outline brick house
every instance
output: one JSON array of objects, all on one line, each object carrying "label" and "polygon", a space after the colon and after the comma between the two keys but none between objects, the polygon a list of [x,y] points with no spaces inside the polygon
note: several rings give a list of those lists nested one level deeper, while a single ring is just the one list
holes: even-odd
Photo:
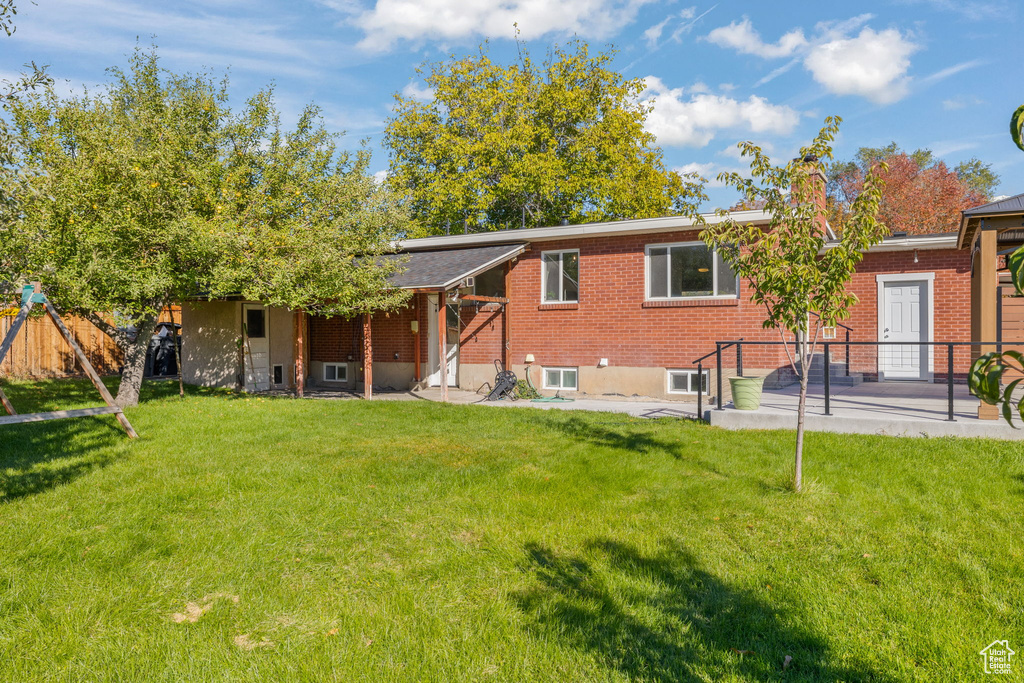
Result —
[{"label": "brick house", "polygon": [[[407,389],[447,384],[476,392],[492,383],[497,359],[523,377],[529,358],[532,383],[546,393],[641,396],[693,401],[699,387],[714,387],[713,369],[698,379],[693,361],[725,340],[779,340],[777,331],[762,329],[763,312],[750,302],[748,284],[735,277],[726,264],[698,240],[698,231],[688,218],[669,217],[410,239],[397,244],[407,268],[392,283],[413,292],[407,308],[356,320],[302,316],[248,302],[196,302],[182,307],[185,336],[183,365],[187,382],[211,385],[243,385],[252,390],[295,387],[297,368],[305,387],[362,389],[368,369],[374,389]],[[853,341],[970,341],[970,252],[958,247],[957,233],[937,235],[896,235],[869,250],[849,286],[859,299],[847,324]],[[947,376],[945,350],[909,345],[904,353],[852,346],[848,370],[869,380],[938,380]],[[744,348],[744,374],[766,374],[784,381],[789,361],[780,345]],[[968,346],[955,355],[955,374],[965,374],[971,359]],[[737,221],[766,222],[762,211],[734,212]],[[250,336],[241,350],[237,341],[244,320]],[[845,362],[845,351],[831,354],[838,365]]]}]

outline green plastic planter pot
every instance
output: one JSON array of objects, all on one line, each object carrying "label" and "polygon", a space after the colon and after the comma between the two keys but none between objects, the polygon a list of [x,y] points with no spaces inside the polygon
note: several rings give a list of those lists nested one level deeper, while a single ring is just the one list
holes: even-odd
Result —
[{"label": "green plastic planter pot", "polygon": [[763,376],[756,377],[729,377],[734,407],[740,410],[756,410],[759,408],[764,380]]}]

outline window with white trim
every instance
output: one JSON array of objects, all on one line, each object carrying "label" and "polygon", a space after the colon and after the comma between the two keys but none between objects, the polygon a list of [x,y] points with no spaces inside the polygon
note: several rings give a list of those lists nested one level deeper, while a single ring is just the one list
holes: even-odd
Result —
[{"label": "window with white trim", "polygon": [[578,368],[552,368],[544,367],[544,389],[577,390],[578,372]]},{"label": "window with white trim", "polygon": [[715,249],[709,249],[702,241],[677,244],[647,245],[647,299],[676,299],[706,297],[734,298],[738,296],[739,284],[737,276]]},{"label": "window with white trim", "polygon": [[543,252],[541,256],[542,266],[542,302],[547,303],[578,303],[579,289],[579,250],[564,250]]},{"label": "window with white trim", "polygon": [[323,363],[323,380],[326,382],[347,382],[347,364],[343,363]]},{"label": "window with white trim", "polygon": [[693,369],[668,370],[668,393],[673,394],[691,394],[695,395],[698,391],[702,391],[705,395],[709,394],[709,370],[705,369],[701,372],[699,377],[697,370]]}]

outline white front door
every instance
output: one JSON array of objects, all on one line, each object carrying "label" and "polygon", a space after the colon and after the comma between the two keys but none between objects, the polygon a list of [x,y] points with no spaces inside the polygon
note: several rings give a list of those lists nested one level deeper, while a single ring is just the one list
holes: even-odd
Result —
[{"label": "white front door", "polygon": [[[438,299],[438,295],[429,295],[428,300],[428,333],[428,343],[429,351],[428,355],[429,371],[428,382],[430,386],[441,386],[439,354]],[[458,350],[459,330],[457,309],[453,312],[452,307],[448,307],[446,317],[448,328],[446,333],[447,383],[450,387],[458,386],[457,374],[458,368]]]},{"label": "white front door", "polygon": [[257,391],[268,391],[270,386],[269,341],[268,319],[267,310],[264,306],[256,304],[244,304],[242,312],[242,324],[243,352],[245,371],[245,390],[250,392]]},{"label": "white front door", "polygon": [[[882,308],[883,312],[881,342],[919,342],[928,341],[928,312],[927,281],[896,281],[884,283]],[[881,379],[926,379],[928,347],[917,344],[902,345],[883,345],[879,347],[879,354]]]}]

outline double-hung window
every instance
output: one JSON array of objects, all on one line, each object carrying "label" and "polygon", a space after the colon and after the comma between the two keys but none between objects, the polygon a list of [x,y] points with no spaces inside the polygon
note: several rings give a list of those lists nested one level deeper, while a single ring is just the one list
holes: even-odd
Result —
[{"label": "double-hung window", "polygon": [[565,250],[563,251],[550,251],[542,253],[542,303],[577,303],[579,295],[579,250]]},{"label": "double-hung window", "polygon": [[675,244],[653,245],[647,246],[647,299],[675,299],[705,297],[737,297],[739,289],[737,276],[716,250],[710,249],[702,242]]}]

